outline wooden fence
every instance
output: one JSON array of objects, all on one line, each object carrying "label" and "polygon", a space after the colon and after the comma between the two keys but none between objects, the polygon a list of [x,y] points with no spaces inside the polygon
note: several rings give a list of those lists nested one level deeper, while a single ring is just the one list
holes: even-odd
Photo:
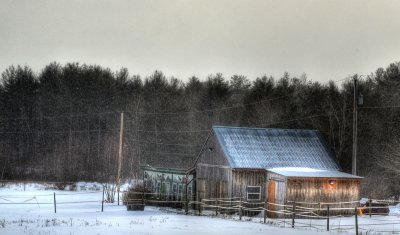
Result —
[{"label": "wooden fence", "polygon": [[[375,228],[381,225],[393,225],[393,229],[390,230],[391,233],[400,233],[400,228],[395,229],[395,225],[399,227],[399,221],[388,220],[380,219],[379,222],[372,223],[371,221],[360,223],[360,218],[389,215],[386,213],[376,212],[382,210],[388,210],[388,206],[372,206],[376,203],[384,203],[393,205],[400,202],[395,201],[375,200],[369,200],[369,204],[365,205],[360,205],[360,201],[354,201],[331,203],[319,202],[321,203],[299,202],[290,201],[285,204],[281,204],[262,202],[247,201],[242,198],[213,198],[201,199],[200,201],[188,200],[184,201],[162,200],[151,199],[151,194],[142,194],[143,197],[132,200],[124,200],[123,204],[139,203],[163,207],[171,207],[176,208],[183,213],[193,215],[222,216],[229,216],[234,219],[236,218],[240,220],[256,217],[261,218],[263,223],[271,223],[286,227],[299,228],[312,228],[317,230],[338,231],[355,230],[357,235],[363,230],[368,232],[368,228]],[[341,217],[354,217],[354,222],[351,224],[339,224],[331,222]]]}]

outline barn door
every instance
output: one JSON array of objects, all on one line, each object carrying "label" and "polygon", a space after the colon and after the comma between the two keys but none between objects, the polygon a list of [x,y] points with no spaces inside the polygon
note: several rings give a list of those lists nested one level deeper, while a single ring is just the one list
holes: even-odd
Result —
[{"label": "barn door", "polygon": [[[275,203],[276,187],[276,182],[271,180],[268,182],[267,193],[266,191],[268,205],[268,210],[273,211],[275,211],[275,205],[272,205]],[[275,217],[275,213],[273,212],[268,212],[267,216],[270,218],[274,218]]]},{"label": "barn door", "polygon": [[[268,184],[266,195],[267,195],[268,209],[271,211],[279,211],[284,209],[282,205],[284,204],[285,196],[285,182],[280,180],[270,180],[266,183]],[[279,216],[279,214],[274,212],[269,212],[268,211],[267,216],[271,218],[274,218]]]}]

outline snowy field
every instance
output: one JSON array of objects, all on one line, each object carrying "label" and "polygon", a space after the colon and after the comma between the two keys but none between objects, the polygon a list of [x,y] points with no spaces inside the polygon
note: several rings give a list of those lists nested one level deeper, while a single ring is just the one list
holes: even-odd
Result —
[{"label": "snowy field", "polygon": [[[125,206],[114,204],[104,204],[104,212],[101,212],[102,193],[98,184],[79,183],[76,191],[60,191],[49,189],[42,185],[25,185],[25,192],[23,185],[16,185],[0,188],[0,234],[39,234],[43,235],[80,234],[175,234],[227,234],[231,235],[260,234],[277,234],[281,235],[290,234],[355,234],[354,225],[354,217],[338,218],[330,220],[331,231],[326,231],[326,220],[296,220],[296,228],[290,228],[290,220],[276,220],[268,219],[266,224],[262,223],[262,217],[250,218],[244,218],[241,222],[236,215],[230,218],[206,216],[185,215],[154,207],[146,207],[145,211],[127,211]],[[364,234],[387,234],[400,233],[400,217],[396,214],[398,207],[390,209],[395,213],[390,216],[374,216],[370,218],[366,216],[359,217],[360,231]],[[57,213],[54,213],[54,192],[56,193]]]}]

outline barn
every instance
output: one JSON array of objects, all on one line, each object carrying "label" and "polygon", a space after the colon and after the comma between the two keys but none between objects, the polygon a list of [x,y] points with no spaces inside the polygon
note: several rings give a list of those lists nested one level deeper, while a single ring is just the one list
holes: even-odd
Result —
[{"label": "barn", "polygon": [[197,200],[209,198],[226,198],[241,197],[249,201],[268,202],[278,204],[286,204],[290,201],[311,202],[341,202],[359,200],[360,194],[360,183],[361,177],[342,172],[340,167],[326,143],[320,131],[312,130],[261,128],[250,128],[219,126],[213,126],[212,130],[204,144],[192,167],[187,172],[195,177],[195,194]]}]

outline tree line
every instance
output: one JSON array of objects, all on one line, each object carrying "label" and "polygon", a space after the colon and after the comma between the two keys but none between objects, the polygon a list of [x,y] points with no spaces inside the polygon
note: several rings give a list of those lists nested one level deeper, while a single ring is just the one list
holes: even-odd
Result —
[{"label": "tree line", "polygon": [[243,75],[235,75],[228,78],[219,73],[210,75],[204,80],[194,76],[183,81],[175,77],[168,77],[158,70],[148,76],[130,75],[127,69],[123,68],[115,72],[101,66],[72,63],[61,65],[55,62],[45,66],[39,73],[26,66],[10,66],[2,72],[0,86],[0,179],[29,179],[63,181],[92,180],[105,181],[114,178],[117,170],[120,118],[124,112],[124,130],[122,175],[126,178],[140,177],[140,166],[146,164],[157,167],[186,168],[190,166],[208,135],[212,125],[284,128],[316,129],[321,131],[344,171],[351,172],[354,85],[353,78],[358,79],[358,92],[363,95],[364,104],[358,107],[358,174],[365,177],[363,181],[363,194],[367,196],[400,196],[400,184],[397,179],[400,172],[399,126],[400,122],[400,63],[394,63],[366,76],[356,76],[323,83],[308,80],[305,74],[299,77],[285,73],[279,78],[264,76],[250,79]]}]

